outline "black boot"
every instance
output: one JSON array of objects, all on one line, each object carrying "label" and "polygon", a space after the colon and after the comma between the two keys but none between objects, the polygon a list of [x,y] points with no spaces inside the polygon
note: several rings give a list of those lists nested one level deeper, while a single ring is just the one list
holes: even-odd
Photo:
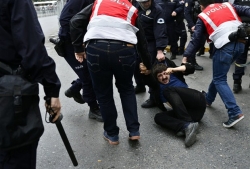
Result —
[{"label": "black boot", "polygon": [[172,60],[176,59],[176,54],[171,54],[170,60]]},{"label": "black boot", "polygon": [[235,94],[236,93],[237,93],[242,90],[242,88],[241,84],[242,80],[234,80],[233,90]]}]

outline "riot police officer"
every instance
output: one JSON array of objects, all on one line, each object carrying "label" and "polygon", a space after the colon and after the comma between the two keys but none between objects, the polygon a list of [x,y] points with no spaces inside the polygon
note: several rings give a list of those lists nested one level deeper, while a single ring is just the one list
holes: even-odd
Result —
[{"label": "riot police officer", "polygon": [[83,100],[87,102],[89,107],[90,107],[89,114],[89,118],[95,119],[98,121],[103,121],[102,118],[96,99],[95,92],[94,92],[86,61],[79,63],[75,58],[74,52],[74,48],[71,42],[70,36],[69,31],[70,33],[70,27],[69,25],[70,19],[82,9],[92,3],[93,3],[93,0],[69,0],[65,5],[62,11],[59,19],[60,25],[61,26],[59,32],[58,37],[59,35],[60,40],[64,41],[64,53],[65,53],[64,57],[67,62],[78,76],[80,79],[77,80],[72,82],[72,86],[67,90],[65,91],[65,95],[69,97],[74,97],[79,96],[79,91],[82,87],[83,91]]}]

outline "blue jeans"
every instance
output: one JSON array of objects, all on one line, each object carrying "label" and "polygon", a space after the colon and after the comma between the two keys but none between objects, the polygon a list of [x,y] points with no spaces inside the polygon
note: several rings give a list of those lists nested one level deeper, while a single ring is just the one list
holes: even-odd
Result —
[{"label": "blue jeans", "polygon": [[100,110],[104,121],[104,129],[109,136],[114,136],[119,134],[119,128],[116,121],[117,119],[117,112],[114,100],[113,93],[113,75],[115,78],[115,84],[119,92],[127,128],[131,136],[139,134],[139,127],[140,125],[138,121],[137,106],[135,94],[132,79],[135,67],[136,57],[136,51],[134,46],[128,45],[124,42],[116,43],[112,43],[100,42],[93,40],[88,43],[86,50],[87,58],[87,63],[98,102],[100,106]]},{"label": "blue jeans", "polygon": [[213,78],[208,89],[208,92],[206,98],[208,104],[211,104],[215,99],[217,92],[218,92],[221,98],[224,103],[227,110],[228,110],[228,114],[229,118],[232,118],[242,113],[238,105],[237,104],[233,94],[227,83],[227,74],[229,70],[231,65],[235,60],[237,57],[241,55],[244,51],[244,44],[240,43],[230,42],[225,45],[221,48],[216,50],[213,57]]}]

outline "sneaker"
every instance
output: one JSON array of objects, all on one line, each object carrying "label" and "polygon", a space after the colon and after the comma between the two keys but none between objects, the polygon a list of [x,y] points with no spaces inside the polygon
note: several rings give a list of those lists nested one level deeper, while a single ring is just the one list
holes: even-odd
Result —
[{"label": "sneaker", "polygon": [[135,90],[135,94],[143,93],[147,91],[146,90],[145,86],[137,86],[133,89]]},{"label": "sneaker", "polygon": [[100,122],[103,122],[103,120],[102,116],[100,112],[99,106],[94,106],[96,107],[90,107],[89,114],[89,118],[91,119],[95,119]]},{"label": "sneaker", "polygon": [[156,107],[157,106],[155,102],[156,101],[154,101],[150,99],[146,100],[141,106],[143,108],[149,108]]},{"label": "sneaker", "polygon": [[105,140],[106,140],[110,143],[108,144],[114,145],[118,145],[119,143],[119,139],[118,135],[113,136],[109,136],[105,130],[103,135]]},{"label": "sneaker", "polygon": [[185,142],[185,146],[188,147],[192,146],[196,141],[196,137],[198,130],[198,122],[194,123],[190,123],[185,129],[185,136],[186,134]]},{"label": "sneaker", "polygon": [[65,96],[69,97],[67,98],[72,98],[73,96],[73,98],[77,103],[84,104],[85,102],[82,98],[82,94],[81,96],[80,92],[75,93],[74,94],[70,88],[65,91]]},{"label": "sneaker", "polygon": [[[206,98],[207,93],[203,90],[199,91],[202,93],[206,100]],[[210,104],[206,101],[206,107],[211,107],[211,104]]]},{"label": "sneaker", "polygon": [[223,126],[227,128],[229,128],[233,126],[244,118],[244,116],[245,115],[241,114],[237,116],[228,120],[228,121],[223,123]]}]

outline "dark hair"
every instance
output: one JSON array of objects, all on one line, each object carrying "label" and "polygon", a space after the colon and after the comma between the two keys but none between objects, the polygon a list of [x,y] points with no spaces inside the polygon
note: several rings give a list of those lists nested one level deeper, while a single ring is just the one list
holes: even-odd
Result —
[{"label": "dark hair", "polygon": [[201,5],[205,8],[209,5],[215,3],[215,1],[213,0],[198,0],[200,1],[200,5]]},{"label": "dark hair", "polygon": [[167,66],[165,63],[158,63],[160,64],[155,64],[152,69],[152,73],[153,77],[157,80],[157,75],[158,73],[162,73],[163,71],[167,70],[168,67]]}]

